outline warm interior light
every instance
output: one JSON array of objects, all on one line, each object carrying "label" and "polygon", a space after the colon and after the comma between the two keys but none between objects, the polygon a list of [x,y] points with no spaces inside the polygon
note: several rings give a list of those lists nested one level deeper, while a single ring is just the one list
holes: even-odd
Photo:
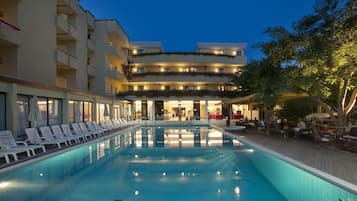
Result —
[{"label": "warm interior light", "polygon": [[166,69],[162,68],[160,70],[161,72],[165,72],[163,71]]},{"label": "warm interior light", "polygon": [[215,72],[218,73],[219,71],[219,69],[215,69]]},{"label": "warm interior light", "polygon": [[137,72],[137,69],[135,68],[131,69],[134,71],[132,72]]},{"label": "warm interior light", "polygon": [[132,53],[135,55],[139,52],[138,51],[137,49],[133,49]]},{"label": "warm interior light", "polygon": [[197,86],[197,90],[200,90],[200,88],[201,87]]},{"label": "warm interior light", "polygon": [[183,86],[180,86],[180,90],[183,90]]},{"label": "warm interior light", "polygon": [[181,68],[179,68],[179,72],[183,72],[183,69]]},{"label": "warm interior light", "polygon": [[134,86],[134,91],[137,91],[138,89],[138,87],[136,86]]},{"label": "warm interior light", "polygon": [[234,50],[232,53],[233,56],[236,56],[237,54],[236,50],[235,52]]},{"label": "warm interior light", "polygon": [[165,86],[161,86],[161,89],[164,90],[165,90]]}]

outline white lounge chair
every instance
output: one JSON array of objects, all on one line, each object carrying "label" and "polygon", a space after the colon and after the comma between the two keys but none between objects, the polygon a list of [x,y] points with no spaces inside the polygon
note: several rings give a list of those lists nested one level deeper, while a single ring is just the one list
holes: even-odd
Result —
[{"label": "white lounge chair", "polygon": [[90,133],[92,136],[92,138],[98,137],[100,133],[99,131],[89,130],[88,130],[86,125],[84,124],[86,123],[80,122],[78,124],[81,130],[85,133]]},{"label": "white lounge chair", "polygon": [[73,129],[73,130],[76,134],[77,135],[84,136],[87,138],[85,139],[90,139],[92,138],[92,134],[88,132],[82,131],[79,126],[78,123],[72,123],[71,125]]},{"label": "white lounge chair", "polygon": [[10,163],[9,156],[8,158],[8,153],[4,153],[0,152],[0,158],[5,158],[6,163]]},{"label": "white lounge chair", "polygon": [[58,148],[61,148],[61,145],[59,144],[65,143],[63,144],[67,145],[66,141],[65,141],[61,139],[56,139],[52,136],[45,136],[41,137],[38,132],[36,128],[27,128],[26,127],[25,132],[27,136],[28,140],[29,141],[34,144],[49,145],[57,145]]},{"label": "white lounge chair", "polygon": [[92,122],[86,122],[86,124],[89,130],[92,131],[98,132],[99,134],[104,135],[104,130],[101,128],[96,128],[93,124]]},{"label": "white lounge chair", "polygon": [[97,122],[93,121],[92,123],[94,127],[98,130],[102,129],[102,131],[103,129],[105,133],[106,132],[109,130],[105,128],[98,125]]},{"label": "white lounge chair", "polygon": [[15,161],[19,160],[18,159],[17,154],[22,153],[26,153],[28,157],[31,157],[31,151],[33,156],[37,155],[36,154],[35,150],[38,149],[42,149],[43,152],[46,152],[45,148],[41,145],[28,145],[26,142],[22,141],[15,141],[11,131],[7,130],[3,131],[0,131],[0,153],[7,155],[11,155],[13,156]]},{"label": "white lounge chair", "polygon": [[62,124],[61,127],[63,131],[63,134],[66,136],[72,136],[77,138],[79,142],[81,139],[82,141],[86,141],[87,139],[85,134],[77,134],[72,132],[68,124]]},{"label": "white lounge chair", "polygon": [[72,135],[68,135],[66,136],[62,131],[59,125],[53,125],[51,126],[52,132],[56,139],[57,138],[66,139],[69,144],[72,144],[72,142],[77,143],[79,142],[79,139],[76,137]]}]

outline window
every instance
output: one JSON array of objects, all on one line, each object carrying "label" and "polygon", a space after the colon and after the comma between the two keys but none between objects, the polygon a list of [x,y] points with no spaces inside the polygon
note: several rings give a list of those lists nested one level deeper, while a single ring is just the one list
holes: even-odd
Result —
[{"label": "window", "polygon": [[138,91],[144,91],[144,86],[138,86]]},{"label": "window", "polygon": [[165,87],[164,85],[164,90],[170,90],[170,86],[166,85]]},{"label": "window", "polygon": [[110,116],[109,106],[111,105],[107,104],[97,103],[97,108],[96,106],[97,115],[96,113],[97,117],[97,122],[100,122],[104,120],[108,120]]},{"label": "window", "polygon": [[142,67],[138,67],[137,69],[137,73],[140,74],[144,72],[144,68]]},{"label": "window", "polygon": [[80,101],[71,100],[70,102],[69,100],[68,111],[68,121],[71,123],[75,122],[92,121],[92,102]]},{"label": "window", "polygon": [[0,130],[5,130],[6,128],[6,95],[2,93],[0,93]]},{"label": "window", "polygon": [[236,56],[242,56],[242,51],[238,50],[237,52],[236,50]]},{"label": "window", "polygon": [[225,91],[225,87],[223,86],[218,86],[218,90],[221,91]]},{"label": "window", "polygon": [[20,135],[24,134],[24,129],[30,127],[30,126],[34,127],[34,126],[38,127],[56,124],[60,124],[62,121],[62,110],[61,101],[58,99],[43,97],[37,97],[37,105],[39,110],[40,116],[38,121],[34,122],[29,122],[29,115],[30,111],[33,106],[31,106],[31,102],[32,96],[22,95],[17,95],[17,117],[19,121]]},{"label": "window", "polygon": [[220,73],[224,73],[224,68],[219,68],[218,71]]},{"label": "window", "polygon": [[139,54],[143,54],[144,52],[144,50],[142,49],[138,49],[137,52]]},{"label": "window", "polygon": [[134,91],[134,90],[133,86],[128,86],[128,91]]},{"label": "window", "polygon": [[164,71],[162,72],[169,72],[169,68],[164,68]]}]

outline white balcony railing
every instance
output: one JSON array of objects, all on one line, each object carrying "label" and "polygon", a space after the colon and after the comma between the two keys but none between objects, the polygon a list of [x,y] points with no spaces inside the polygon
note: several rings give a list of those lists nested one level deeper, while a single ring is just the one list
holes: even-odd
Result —
[{"label": "white balcony railing", "polygon": [[122,49],[110,44],[108,44],[107,47],[108,52],[117,56],[121,58],[121,59],[125,59],[127,58],[127,54],[125,54],[125,53]]},{"label": "white balcony railing", "polygon": [[1,39],[9,43],[17,45],[19,44],[19,38],[18,36],[20,29],[14,26],[9,24],[6,22],[2,20],[0,20],[0,39]]},{"label": "white balcony railing", "polygon": [[56,19],[57,28],[60,30],[59,34],[68,34],[71,38],[76,39],[80,38],[79,37],[79,32],[77,28],[71,24],[66,21],[63,17],[59,16],[57,16]]},{"label": "white balcony railing", "polygon": [[79,65],[78,59],[61,50],[56,50],[56,61],[61,65],[69,67],[75,70],[77,70]]}]

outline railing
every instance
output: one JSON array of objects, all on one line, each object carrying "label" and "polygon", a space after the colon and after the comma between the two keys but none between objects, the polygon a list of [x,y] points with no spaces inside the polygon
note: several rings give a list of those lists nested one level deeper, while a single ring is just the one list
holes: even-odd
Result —
[{"label": "railing", "polygon": [[117,55],[119,57],[123,59],[126,59],[127,58],[126,55],[123,50],[122,50],[116,46],[114,45],[108,44],[108,48],[109,52],[110,52]]},{"label": "railing", "polygon": [[58,62],[64,65],[73,67],[73,68],[77,69],[79,64],[78,59],[73,56],[72,56],[65,52],[61,50],[56,50],[56,56],[57,62]]},{"label": "railing", "polygon": [[56,17],[57,21],[57,27],[64,31],[64,32],[69,34],[73,36],[73,37],[77,39],[79,34],[79,33],[77,29],[74,25],[71,24],[60,16],[58,16]]},{"label": "railing", "polygon": [[178,76],[182,75],[187,76],[187,75],[192,76],[211,76],[230,77],[235,78],[237,75],[233,73],[229,73],[211,72],[206,72],[200,71],[202,72],[197,71],[199,72],[151,72],[137,73],[133,73],[132,76],[133,78],[138,77],[151,76],[155,75],[155,76],[159,75],[168,76]]},{"label": "railing", "polygon": [[197,96],[202,97],[206,96],[217,97],[223,97],[232,98],[237,97],[237,92],[235,91],[224,91],[204,90],[146,90],[142,91],[130,91],[118,93],[117,96],[122,97],[128,96],[145,97],[151,97],[149,98],[156,97],[188,97]]},{"label": "railing", "polygon": [[13,29],[14,30],[19,31],[21,30],[17,27],[1,19],[0,20],[0,24],[3,24]]}]

